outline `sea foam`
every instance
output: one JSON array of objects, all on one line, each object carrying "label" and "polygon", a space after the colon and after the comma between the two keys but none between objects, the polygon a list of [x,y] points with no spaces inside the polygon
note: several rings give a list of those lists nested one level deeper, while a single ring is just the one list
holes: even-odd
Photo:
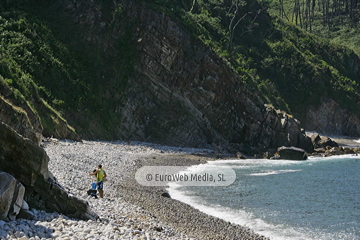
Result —
[{"label": "sea foam", "polygon": [[209,189],[197,188],[185,188],[173,185],[169,187],[169,193],[173,198],[186,203],[203,212],[230,222],[248,227],[258,233],[275,240],[292,239],[301,239],[305,240],[318,239],[340,239],[344,240],[359,239],[360,224],[355,217],[360,215],[359,204],[360,196],[358,192],[360,180],[360,161],[359,157],[347,155],[324,158],[311,157],[306,161],[269,160],[259,159],[214,161],[197,167],[192,167],[192,170],[199,169],[203,171],[210,165],[230,166],[236,171],[237,179],[231,186],[224,188],[213,188]]}]

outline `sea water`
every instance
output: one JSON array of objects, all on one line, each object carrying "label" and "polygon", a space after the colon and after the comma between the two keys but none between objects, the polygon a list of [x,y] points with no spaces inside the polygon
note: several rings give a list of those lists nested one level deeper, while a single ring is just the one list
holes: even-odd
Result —
[{"label": "sea water", "polygon": [[[171,197],[186,203],[206,213],[233,223],[239,224],[250,228],[256,232],[272,239],[342,239],[347,240],[360,239],[360,157],[354,156],[319,158],[311,158],[306,161],[270,160],[259,159],[215,161],[196,167],[197,171],[205,172],[208,167],[215,165],[232,167],[236,173],[236,179],[234,183],[226,187],[189,187],[169,186],[169,192]],[[194,171],[190,166],[189,171]]]}]

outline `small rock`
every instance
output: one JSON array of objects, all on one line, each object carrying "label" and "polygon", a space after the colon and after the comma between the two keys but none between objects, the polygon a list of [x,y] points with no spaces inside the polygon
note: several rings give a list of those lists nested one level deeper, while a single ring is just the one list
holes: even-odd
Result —
[{"label": "small rock", "polygon": [[167,192],[165,192],[161,194],[162,197],[171,198],[170,194]]},{"label": "small rock", "polygon": [[21,236],[23,237],[18,238],[18,240],[28,240],[30,239],[25,236]]}]

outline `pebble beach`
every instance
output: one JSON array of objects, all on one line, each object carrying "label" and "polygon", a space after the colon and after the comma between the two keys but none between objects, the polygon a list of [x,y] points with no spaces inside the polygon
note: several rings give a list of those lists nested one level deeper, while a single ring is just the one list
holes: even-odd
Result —
[{"label": "pebble beach", "polygon": [[[70,218],[62,214],[46,212],[34,209],[30,209],[35,216],[33,220],[18,219],[11,222],[0,221],[0,239],[19,239],[23,240],[56,239],[208,239],[267,239],[245,227],[239,226],[205,214],[181,202],[161,195],[167,190],[162,187],[145,187],[138,184],[134,177],[136,170],[142,166],[149,165],[192,165],[204,163],[211,158],[205,157],[211,154],[211,150],[161,146],[155,144],[135,142],[105,142],[85,141],[81,142],[61,141],[43,143],[43,146],[50,158],[49,169],[60,184],[70,194],[88,202],[90,207],[99,217],[96,221],[92,220],[84,221]],[[94,177],[88,174],[94,170],[101,163],[108,176],[108,181],[104,183],[104,198],[96,198],[88,196],[87,191],[91,186]]]}]

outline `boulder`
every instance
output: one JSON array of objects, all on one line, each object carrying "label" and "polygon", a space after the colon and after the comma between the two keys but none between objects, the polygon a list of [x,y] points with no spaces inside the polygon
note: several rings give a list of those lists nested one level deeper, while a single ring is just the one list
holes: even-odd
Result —
[{"label": "boulder", "polygon": [[0,172],[0,220],[9,220],[11,221],[15,220],[21,209],[24,201],[23,200],[25,189],[23,185],[12,176],[9,174],[4,172]]},{"label": "boulder", "polygon": [[12,201],[10,207],[8,215],[8,219],[11,221],[15,220],[21,209],[23,204],[23,200],[25,191],[25,187],[18,181],[16,180],[15,190],[14,193]]},{"label": "boulder", "polygon": [[7,218],[13,199],[14,194],[16,186],[16,179],[7,173],[1,172],[0,175],[0,220],[3,220]]},{"label": "boulder", "polygon": [[170,194],[167,192],[165,192],[161,194],[162,197],[171,198]]},{"label": "boulder", "polygon": [[293,147],[287,147],[283,146],[279,148],[278,149],[278,153],[279,157],[278,159],[297,160],[306,160],[307,158],[307,153],[304,149]]},{"label": "boulder", "polygon": [[355,154],[355,151],[353,149],[349,148],[345,148],[344,151],[345,154]]},{"label": "boulder", "polygon": [[[22,183],[25,188],[24,198],[31,208],[40,209],[52,212],[58,212],[75,218],[87,220],[91,219],[95,220],[98,216],[90,210],[88,203],[75,197],[70,196],[57,181],[48,169],[49,158],[44,150],[34,142],[21,136],[15,132],[12,128],[0,121],[0,171],[5,171]],[[16,206],[13,211],[18,211],[18,206],[23,205],[15,199]],[[14,182],[11,188],[17,188]]]},{"label": "boulder", "polygon": [[321,140],[317,143],[320,147],[338,147],[338,144],[334,141],[328,137],[324,136],[321,136]]},{"label": "boulder", "polygon": [[320,135],[316,133],[311,136],[311,140],[314,147],[315,148],[322,148],[326,149],[327,147],[329,148],[338,147],[338,144],[334,141],[328,137],[324,136],[320,136]]},{"label": "boulder", "polygon": [[[310,138],[310,137],[306,136],[305,130],[299,127],[300,122],[292,116],[282,112],[274,110],[273,112],[267,110],[268,112],[268,116],[264,123],[266,125],[272,125],[274,129],[277,129],[274,134],[274,138],[270,140],[270,145],[268,149],[272,148],[276,149],[282,146],[293,146],[298,147],[303,149],[307,152],[313,152],[314,147]],[[283,118],[279,118],[279,113],[282,113]],[[271,116],[276,112],[277,113],[275,116]]]},{"label": "boulder", "polygon": [[314,144],[313,146],[312,141],[310,137],[306,136],[306,134],[304,133],[300,134],[299,134],[298,138],[298,142],[297,146],[300,148],[305,150],[306,152],[311,153],[314,151]]}]

